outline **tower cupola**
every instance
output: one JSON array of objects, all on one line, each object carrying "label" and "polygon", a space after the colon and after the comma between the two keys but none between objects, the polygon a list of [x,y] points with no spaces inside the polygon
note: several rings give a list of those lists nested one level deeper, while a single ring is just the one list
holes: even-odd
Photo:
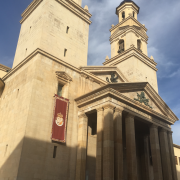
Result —
[{"label": "tower cupola", "polygon": [[132,16],[137,20],[137,14],[139,13],[139,9],[141,9],[131,0],[126,0],[122,1],[118,7],[116,9],[116,14],[117,14],[119,18],[119,22],[123,21],[126,18],[131,15]]}]

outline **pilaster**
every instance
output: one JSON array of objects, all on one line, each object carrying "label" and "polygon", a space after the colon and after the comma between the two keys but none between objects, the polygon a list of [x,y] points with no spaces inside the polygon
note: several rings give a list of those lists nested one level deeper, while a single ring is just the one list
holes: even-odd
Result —
[{"label": "pilaster", "polygon": [[78,145],[77,154],[76,171],[76,180],[83,180],[85,179],[86,169],[86,159],[87,143],[87,128],[88,118],[85,113],[80,115],[79,114],[78,131]]}]

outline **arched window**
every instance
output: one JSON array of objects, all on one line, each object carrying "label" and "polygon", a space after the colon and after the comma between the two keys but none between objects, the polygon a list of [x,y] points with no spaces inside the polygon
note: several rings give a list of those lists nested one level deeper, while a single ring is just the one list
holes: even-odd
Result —
[{"label": "arched window", "polygon": [[124,40],[120,40],[119,43],[119,48],[118,52],[119,54],[123,52],[124,50]]},{"label": "arched window", "polygon": [[125,12],[123,10],[122,15],[122,19],[126,18],[125,17]]},{"label": "arched window", "polygon": [[137,49],[141,51],[142,51],[141,48],[141,40],[137,40]]},{"label": "arched window", "polygon": [[135,17],[135,12],[133,10],[133,17]]}]

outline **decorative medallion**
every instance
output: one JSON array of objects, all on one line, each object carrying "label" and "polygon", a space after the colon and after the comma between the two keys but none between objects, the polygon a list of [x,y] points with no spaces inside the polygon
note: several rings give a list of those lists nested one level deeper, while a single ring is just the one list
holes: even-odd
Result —
[{"label": "decorative medallion", "polygon": [[63,126],[64,122],[63,119],[63,115],[60,113],[58,113],[55,121],[58,126]]},{"label": "decorative medallion", "polygon": [[138,99],[134,98],[134,100],[141,102],[139,103],[144,103],[145,105],[150,107],[152,110],[152,108],[149,104],[149,99],[146,99],[145,94],[144,92],[141,92],[141,94],[136,93],[138,94],[137,95]]},{"label": "decorative medallion", "polygon": [[113,83],[117,83],[118,81],[117,82],[118,77],[119,76],[115,77],[115,73],[111,73],[111,76],[110,81],[108,77],[106,77],[106,81],[109,82],[111,81]]}]

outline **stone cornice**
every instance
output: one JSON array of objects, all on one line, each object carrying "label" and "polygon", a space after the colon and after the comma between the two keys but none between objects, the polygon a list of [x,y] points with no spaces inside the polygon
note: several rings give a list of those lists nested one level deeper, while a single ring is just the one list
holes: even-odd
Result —
[{"label": "stone cornice", "polygon": [[21,14],[22,18],[20,22],[21,24],[28,18],[26,17],[30,17],[29,16],[38,6],[43,0],[33,0],[33,2],[27,7],[25,11]]},{"label": "stone cornice", "polygon": [[[54,0],[56,1],[68,9],[82,19],[89,24],[91,24],[91,21],[89,19],[92,15],[87,11],[80,6],[78,4],[71,0]],[[26,9],[22,14],[22,18],[20,22],[22,24],[29,16],[38,6],[43,0],[34,0]]]},{"label": "stone cornice", "polygon": [[173,146],[179,149],[180,149],[180,146],[175,144],[173,144]]},{"label": "stone cornice", "polygon": [[138,21],[133,17],[132,16],[128,16],[128,17],[124,19],[124,20],[120,22],[109,30],[111,32],[112,31],[124,23],[130,19],[131,19],[135,22],[147,32],[147,29],[144,27],[146,26],[144,26]]},{"label": "stone cornice", "polygon": [[93,74],[89,72],[85,71],[75,67],[72,65],[52,55],[38,48],[39,49],[37,49],[33,52],[21,62],[16,66],[9,72],[3,77],[3,79],[4,81],[10,77],[23,66],[28,62],[35,56],[38,54],[40,54],[47,57],[52,60],[57,62],[67,67],[72,70],[77,72],[77,73],[86,75],[87,78],[92,78],[94,82],[98,83],[99,84],[104,85],[108,84],[107,82],[99,78]]},{"label": "stone cornice", "polygon": [[[123,61],[124,61],[133,56],[140,60],[150,67],[156,71],[159,70],[156,67],[157,63],[151,59],[143,53],[138,50],[137,48],[133,47],[132,47],[128,49],[120,54],[119,54],[116,56],[104,62],[103,65],[108,66],[114,66]],[[136,51],[129,54],[127,54],[131,51],[135,50],[133,51]],[[140,55],[142,56],[138,56],[138,54]]]},{"label": "stone cornice", "polygon": [[120,35],[122,39],[122,36],[124,36],[129,33],[132,32],[137,36],[138,36],[138,35],[142,37],[140,38],[144,38],[147,43],[148,39],[148,36],[144,33],[142,31],[138,31],[134,26],[129,26],[129,27],[122,31],[118,33],[115,32],[111,35],[109,40],[111,43],[115,41],[115,39],[119,37]]},{"label": "stone cornice", "polygon": [[80,67],[80,69],[82,69],[92,73],[99,73],[103,72],[101,73],[106,73],[110,72],[115,71],[123,82],[129,82],[128,80],[120,70],[115,66],[87,66],[83,67]]},{"label": "stone cornice", "polygon": [[[156,117],[171,124],[174,124],[178,119],[157,93],[153,89],[149,84],[150,83],[120,83],[118,84],[109,84],[95,90],[91,92],[77,98],[75,100],[77,103],[78,107],[82,107],[85,105],[92,103],[93,101],[97,101],[97,99],[104,98],[107,96],[113,97],[115,99],[121,102],[126,102],[124,103],[128,104],[133,107],[140,109],[148,114],[152,114],[151,115]],[[148,85],[150,89],[151,87],[151,91],[153,91],[155,96],[153,100],[153,101],[159,108],[161,105],[161,109],[165,109],[163,110],[166,111],[166,114],[171,113],[171,116],[169,117],[165,115],[163,115],[144,105],[120,93],[123,92],[127,91],[132,90],[130,91],[139,90],[144,90],[152,99],[152,95],[150,91],[149,93]],[[161,103],[157,102],[160,101],[161,101]],[[163,105],[162,105],[163,103],[165,104]]]},{"label": "stone cornice", "polygon": [[1,70],[5,72],[7,72],[11,70],[12,69],[4,65],[0,64],[0,70]]},{"label": "stone cornice", "polygon": [[89,12],[85,10],[80,6],[78,4],[71,0],[65,0],[67,1],[63,0],[56,0],[56,1],[68,9],[79,17],[83,20],[89,24],[93,23],[87,18],[90,18],[92,16]]}]

